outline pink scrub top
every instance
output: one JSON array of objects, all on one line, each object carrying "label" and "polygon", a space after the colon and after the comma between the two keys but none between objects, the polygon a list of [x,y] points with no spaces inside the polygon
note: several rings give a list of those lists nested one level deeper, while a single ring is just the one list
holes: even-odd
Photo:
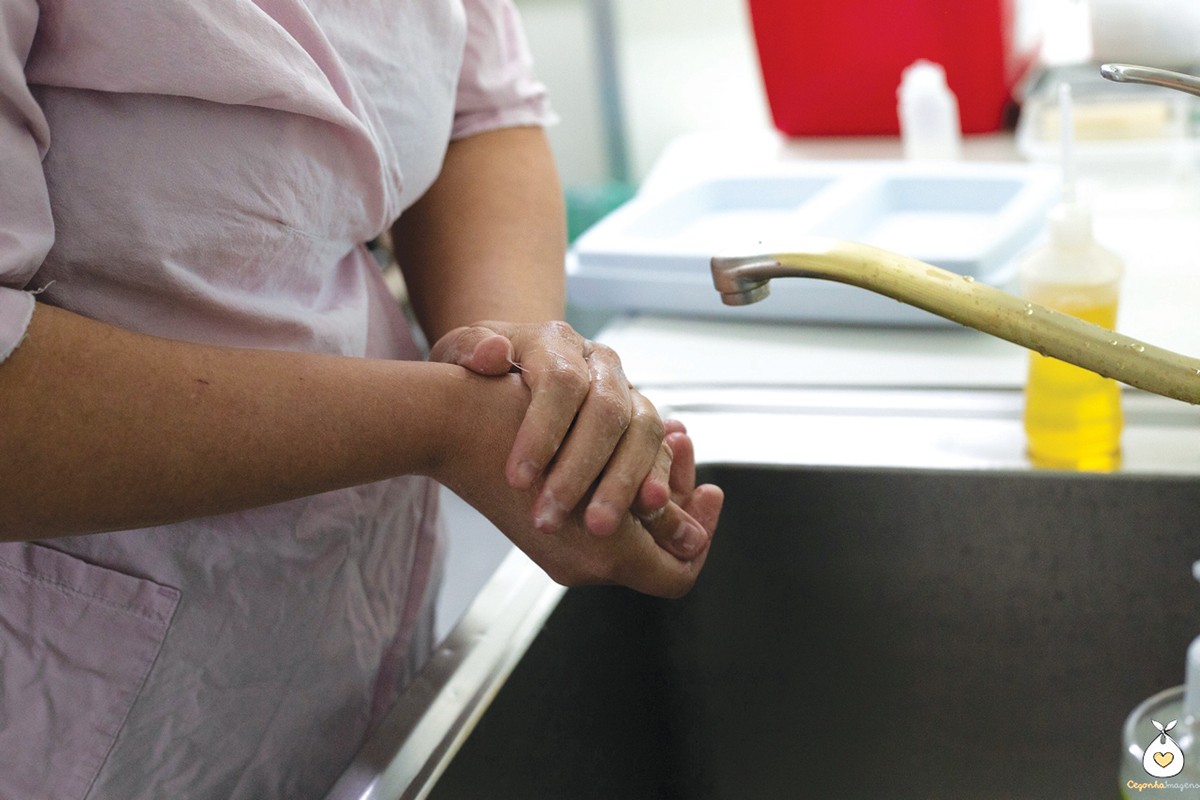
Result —
[{"label": "pink scrub top", "polygon": [[[0,6],[0,361],[20,345],[36,300],[150,334],[199,342],[388,358],[421,356],[364,243],[384,231],[435,180],[449,139],[503,126],[545,123],[550,115],[509,0],[5,0]],[[426,479],[404,477],[250,511],[156,528],[26,543],[0,543],[0,799],[25,800],[192,798],[322,798],[427,652],[439,542],[436,486]]]}]

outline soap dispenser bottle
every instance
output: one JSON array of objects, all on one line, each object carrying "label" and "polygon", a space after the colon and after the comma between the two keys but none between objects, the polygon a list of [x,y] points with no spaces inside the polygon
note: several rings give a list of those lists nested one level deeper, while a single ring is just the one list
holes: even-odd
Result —
[{"label": "soap dispenser bottle", "polygon": [[[1200,750],[1196,742],[1196,734],[1200,724],[1200,637],[1196,637],[1187,649],[1186,677],[1184,685],[1165,690],[1147,699],[1132,711],[1124,724],[1119,789],[1123,798],[1144,797],[1148,789],[1171,790],[1174,797],[1193,797],[1200,793]],[[1193,575],[1200,579],[1200,561],[1193,565]]]},{"label": "soap dispenser bottle", "polygon": [[[1120,465],[1120,439],[1123,421],[1119,386],[1113,380],[1038,353],[1031,353],[1025,393],[1024,423],[1029,458],[1035,466],[1055,469],[1109,471]],[[1065,84],[1059,89],[1062,113],[1064,186],[1061,202],[1049,212],[1049,242],[1023,259],[1018,271],[1023,296],[1036,303],[1112,329],[1116,321],[1119,283],[1123,272],[1123,259],[1094,240],[1090,211],[1076,198],[1074,185],[1069,87]]]}]

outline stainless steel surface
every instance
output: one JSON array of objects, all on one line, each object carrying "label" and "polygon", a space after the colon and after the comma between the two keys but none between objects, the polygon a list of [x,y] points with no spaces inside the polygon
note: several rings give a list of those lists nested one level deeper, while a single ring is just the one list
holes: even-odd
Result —
[{"label": "stainless steel surface", "polygon": [[1200,361],[1131,338],[920,261],[863,244],[814,237],[797,241],[795,252],[737,257],[716,257],[711,260],[712,282],[726,304],[743,305],[767,298],[769,281],[776,278],[814,278],[850,284],[903,302],[955,322],[1156,394],[1200,404]]},{"label": "stainless steel surface", "polygon": [[697,443],[702,476],[725,487],[729,505],[698,589],[682,602],[658,601],[621,590],[563,590],[517,553],[505,564],[335,789],[330,800],[413,798],[775,798],[780,796],[970,798],[1108,796],[1114,784],[1122,718],[1141,698],[1181,680],[1185,651],[1200,615],[1189,566],[1200,554],[1194,523],[1200,515],[1200,410],[1132,389],[1126,393],[1125,469],[1115,476],[1034,472],[1024,461],[1018,391],[643,386],[661,412],[684,421]]},{"label": "stainless steel surface", "polygon": [[[916,469],[1000,472],[1032,470],[1024,453],[1023,400],[1020,390],[956,390],[836,388],[753,386],[714,388],[650,385],[641,388],[663,413],[684,422],[697,445],[697,459],[706,464],[798,468]],[[1122,400],[1125,422],[1122,438],[1122,473],[1127,475],[1200,477],[1200,408],[1134,390],[1124,390]]]},{"label": "stainless steel surface", "polygon": [[1200,96],[1200,78],[1182,73],[1152,67],[1115,63],[1110,63],[1100,66],[1101,75],[1109,80],[1117,82],[1146,84],[1164,87],[1184,92],[1191,95]]},{"label": "stainless steel surface", "polygon": [[537,633],[564,591],[523,555],[515,550],[502,563],[456,627],[440,645],[426,665],[327,796],[328,800],[416,800],[425,796]]},{"label": "stainless steel surface", "polygon": [[432,794],[433,800],[487,797],[556,798],[894,798],[898,799],[1116,797],[1122,721],[1137,702],[1182,678],[1185,650],[1200,621],[1200,595],[1188,567],[1200,552],[1195,527],[1200,495],[1193,477],[1036,473],[1026,470],[914,470],[710,465],[701,472],[728,492],[722,526],[697,588],[681,602],[659,601],[619,590],[570,590]]}]

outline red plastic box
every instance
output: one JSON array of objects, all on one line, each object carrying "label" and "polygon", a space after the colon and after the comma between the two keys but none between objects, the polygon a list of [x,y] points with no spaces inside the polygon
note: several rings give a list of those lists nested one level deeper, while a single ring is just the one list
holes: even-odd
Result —
[{"label": "red plastic box", "polygon": [[1013,0],[748,0],[768,100],[776,127],[787,135],[875,135],[899,133],[896,92],[904,68],[922,57],[944,66],[948,85],[958,98],[963,132],[972,134],[1002,129],[1014,86],[1030,59],[1016,50]]}]

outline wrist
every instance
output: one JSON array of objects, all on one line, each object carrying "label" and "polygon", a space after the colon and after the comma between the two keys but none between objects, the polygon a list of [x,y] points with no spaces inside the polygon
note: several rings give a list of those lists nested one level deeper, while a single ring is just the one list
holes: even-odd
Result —
[{"label": "wrist", "polygon": [[456,491],[463,487],[464,482],[495,473],[495,479],[503,483],[505,461],[529,400],[528,391],[518,375],[480,376],[456,365],[432,365],[439,368],[437,404],[440,409],[433,446],[428,449],[426,474]]}]

